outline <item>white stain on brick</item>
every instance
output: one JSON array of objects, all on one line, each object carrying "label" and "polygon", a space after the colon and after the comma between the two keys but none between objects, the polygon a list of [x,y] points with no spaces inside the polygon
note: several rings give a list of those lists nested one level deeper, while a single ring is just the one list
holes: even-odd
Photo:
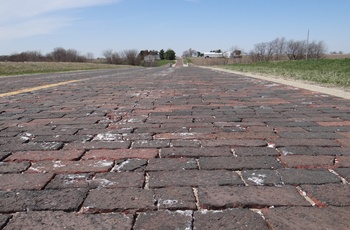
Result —
[{"label": "white stain on brick", "polygon": [[248,180],[253,182],[257,185],[264,185],[265,180],[263,179],[267,177],[265,174],[260,174],[252,173],[252,177],[248,177],[247,181]]},{"label": "white stain on brick", "polygon": [[163,200],[162,203],[163,205],[167,205],[170,206],[174,205],[178,203],[178,200]]},{"label": "white stain on brick", "polygon": [[53,167],[55,168],[59,168],[67,166],[61,163],[63,162],[59,161],[54,161],[53,164],[54,162]]},{"label": "white stain on brick", "polygon": [[107,133],[103,133],[105,134],[99,134],[92,140],[97,141],[114,141],[122,138],[121,137],[119,134]]},{"label": "white stain on brick", "polygon": [[108,167],[113,166],[113,162],[112,161],[102,160],[103,161],[98,161],[91,164],[89,164],[89,166],[94,167]]},{"label": "white stain on brick", "polygon": [[35,136],[33,134],[26,132],[21,134],[20,135],[20,139],[26,141],[27,141],[33,138]]},{"label": "white stain on brick", "polygon": [[120,172],[123,167],[129,163],[130,163],[130,159],[127,160],[123,162],[119,165],[117,165],[114,167],[113,168],[111,171],[114,172]]}]

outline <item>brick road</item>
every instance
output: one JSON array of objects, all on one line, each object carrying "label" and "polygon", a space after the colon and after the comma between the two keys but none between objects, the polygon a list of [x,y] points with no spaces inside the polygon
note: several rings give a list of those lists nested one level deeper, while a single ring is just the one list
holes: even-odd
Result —
[{"label": "brick road", "polygon": [[[15,92],[12,96],[1,96],[0,102],[0,229],[187,229],[350,229],[350,104],[348,100],[265,81],[193,67],[185,68],[158,68],[98,71],[1,78],[0,94]],[[78,79],[78,81],[56,86],[45,87],[45,85]],[[18,93],[21,88],[32,88],[40,85],[44,88]]]}]

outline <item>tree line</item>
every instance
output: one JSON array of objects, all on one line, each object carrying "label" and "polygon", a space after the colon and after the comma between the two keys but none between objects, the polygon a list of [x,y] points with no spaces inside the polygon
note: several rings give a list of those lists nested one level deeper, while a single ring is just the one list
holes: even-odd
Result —
[{"label": "tree line", "polygon": [[0,61],[22,62],[26,61],[31,62],[86,62],[93,58],[93,54],[91,53],[86,54],[88,55],[81,55],[77,50],[73,49],[66,49],[59,47],[57,48],[56,48],[51,52],[45,55],[44,55],[39,51],[28,51],[20,53],[16,53],[11,55],[6,55],[0,56]]},{"label": "tree line", "polygon": [[[94,53],[88,53],[85,55],[81,55],[77,50],[73,49],[66,49],[59,47],[44,56],[40,51],[29,51],[7,55],[0,56],[0,61],[21,62],[93,62],[94,58]],[[121,52],[117,52],[110,49],[106,49],[102,54],[108,64],[117,64],[133,65],[137,66],[142,64],[146,56],[151,55],[155,56],[154,61],[155,59],[168,60],[176,60],[176,54],[174,50],[170,49],[164,51],[164,49],[160,50],[159,52],[155,50],[143,50],[139,52],[138,50],[134,49],[125,50]]]},{"label": "tree line", "polygon": [[[146,60],[146,62],[153,61],[153,62],[158,59],[163,60],[175,60],[176,58],[176,54],[174,50],[170,49],[166,50],[162,49],[159,52],[155,50],[142,50],[139,52],[135,49],[125,50],[120,52],[114,51],[112,49],[108,49],[104,51],[103,50],[103,55],[106,60],[108,64],[114,64],[139,65],[143,65]],[[154,58],[149,59],[145,59],[145,58],[150,55],[154,57]]]},{"label": "tree line", "polygon": [[309,42],[305,40],[287,40],[283,38],[277,38],[269,42],[264,42],[255,44],[254,49],[248,54],[253,62],[262,61],[268,61],[283,60],[287,57],[290,60],[315,59],[319,59],[324,57],[326,52],[326,44],[322,41],[315,41]]}]

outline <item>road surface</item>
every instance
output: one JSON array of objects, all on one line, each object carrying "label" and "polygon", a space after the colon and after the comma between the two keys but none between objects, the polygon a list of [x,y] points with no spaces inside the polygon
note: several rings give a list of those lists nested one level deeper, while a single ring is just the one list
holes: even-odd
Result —
[{"label": "road surface", "polygon": [[267,81],[194,67],[184,67],[93,71],[0,78],[0,228],[13,229],[202,229],[349,229],[350,203],[350,101],[327,95]]}]

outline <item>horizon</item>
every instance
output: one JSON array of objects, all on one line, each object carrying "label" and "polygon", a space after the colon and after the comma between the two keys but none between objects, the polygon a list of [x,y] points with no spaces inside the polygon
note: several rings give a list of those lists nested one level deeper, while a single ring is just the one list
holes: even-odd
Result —
[{"label": "horizon", "polygon": [[308,31],[310,32],[310,41],[323,41],[327,47],[327,53],[341,51],[345,54],[350,52],[350,32],[346,23],[350,20],[350,16],[347,11],[350,7],[350,2],[340,0],[335,4],[325,0],[319,0],[284,2],[276,0],[269,0],[262,2],[255,0],[238,1],[188,0],[159,1],[153,0],[144,1],[140,0],[77,0],[73,2],[66,0],[57,0],[53,2],[48,2],[44,0],[35,0],[28,2],[21,0],[14,0],[10,2],[0,0],[2,6],[0,10],[0,55],[9,55],[29,51],[38,51],[45,55],[58,47],[66,49],[74,49],[84,55],[90,52],[94,54],[94,58],[101,58],[104,50],[111,49],[118,52],[129,49],[144,50],[162,50],[173,49],[179,57],[190,48],[203,53],[214,49],[229,50],[233,47],[237,47],[244,52],[248,52],[253,49],[255,44],[272,41],[276,38],[284,37],[288,40],[306,40]]}]

